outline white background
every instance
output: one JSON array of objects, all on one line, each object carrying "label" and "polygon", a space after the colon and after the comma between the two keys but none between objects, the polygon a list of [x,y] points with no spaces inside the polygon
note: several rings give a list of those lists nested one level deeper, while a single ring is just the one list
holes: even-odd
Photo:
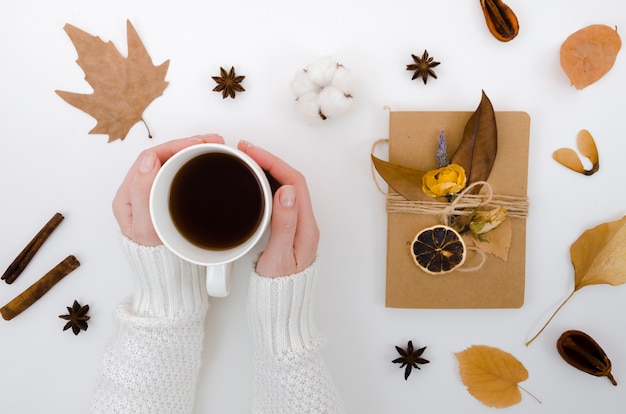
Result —
[{"label": "white background", "polygon": [[[67,217],[19,279],[11,285],[0,284],[0,303],[9,301],[67,255],[75,254],[83,265],[12,322],[0,321],[0,413],[81,413],[87,410],[101,352],[111,332],[113,307],[133,288],[119,245],[118,230],[109,205],[127,169],[141,150],[173,138],[208,132],[220,132],[231,146],[243,138],[267,148],[301,170],[308,178],[322,235],[319,251],[320,269],[316,306],[318,326],[329,338],[325,356],[350,413],[485,413],[494,411],[472,398],[461,382],[454,353],[478,343],[500,348],[516,356],[531,373],[522,385],[543,401],[541,405],[527,395],[507,413],[553,413],[624,412],[626,405],[626,287],[594,286],[580,290],[529,348],[523,344],[574,286],[568,248],[585,229],[624,216],[626,196],[623,183],[626,146],[626,62],[621,51],[612,70],[603,79],[581,91],[574,89],[559,66],[559,47],[569,34],[589,24],[601,23],[626,29],[626,6],[621,0],[571,1],[507,1],[520,20],[520,35],[510,43],[500,43],[488,32],[478,1],[390,0],[382,3],[347,0],[290,1],[282,0],[251,1],[0,1],[0,266],[6,267],[56,210]],[[527,111],[531,117],[526,297],[523,308],[511,310],[402,310],[385,308],[386,215],[383,196],[375,189],[368,158],[373,141],[388,136],[388,107],[394,110],[475,110],[483,88],[497,110]],[[126,18],[131,20],[156,65],[170,58],[167,91],[147,108],[144,115],[155,137],[149,141],[143,124],[137,124],[123,141],[108,143],[105,135],[88,135],[96,120],[61,100],[54,90],[91,93],[63,25],[70,23],[115,45],[126,55]],[[251,403],[251,356],[245,316],[247,277],[254,253],[236,263],[233,293],[226,299],[212,300],[196,404],[197,413],[247,413]],[[357,82],[354,110],[341,118],[311,125],[297,116],[288,82],[295,72],[323,55],[332,55],[351,70]],[[554,341],[566,329],[581,329],[595,338],[611,358],[619,387],[571,368],[557,354]],[[559,147],[574,147],[577,133],[582,128],[590,130],[599,146],[601,169],[589,178],[569,171],[552,160],[551,153]],[[432,361],[405,381],[402,370],[390,362],[397,356],[394,346],[410,341],[428,348],[423,356]],[[246,92],[231,100],[211,91],[220,66],[233,66],[244,76]],[[91,305],[89,330],[77,336],[61,330],[65,322],[57,318],[74,300]],[[404,69],[412,53],[421,54],[426,48],[441,64],[426,86]]]}]

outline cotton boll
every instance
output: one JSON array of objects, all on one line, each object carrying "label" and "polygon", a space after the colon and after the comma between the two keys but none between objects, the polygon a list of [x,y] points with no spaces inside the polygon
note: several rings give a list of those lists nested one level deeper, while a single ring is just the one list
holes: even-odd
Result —
[{"label": "cotton boll", "polygon": [[331,83],[333,86],[341,90],[350,96],[353,88],[353,82],[352,77],[349,70],[344,67],[343,65],[339,65],[335,71]]},{"label": "cotton boll", "polygon": [[319,94],[318,100],[321,113],[327,117],[336,117],[348,111],[352,107],[353,101],[350,95],[345,94],[343,91],[333,86],[327,86]]},{"label": "cotton boll", "polygon": [[312,81],[310,77],[306,71],[302,70],[296,73],[293,78],[290,86],[293,92],[297,96],[301,96],[308,93],[313,92],[319,92],[320,87]]},{"label": "cotton boll", "polygon": [[328,85],[331,81],[334,75],[337,68],[337,62],[329,56],[325,56],[308,65],[306,70],[311,80],[316,84],[321,87]]},{"label": "cotton boll", "polygon": [[296,106],[300,113],[304,115],[305,117],[317,120],[322,119],[319,113],[320,113],[319,94],[316,92],[310,92],[298,97],[296,101]]},{"label": "cotton boll", "polygon": [[330,117],[336,117],[348,111],[353,105],[353,86],[350,71],[331,57],[324,57],[310,64],[303,70],[297,72],[291,82],[291,88],[295,96],[298,110],[307,117],[319,120],[325,120]]}]

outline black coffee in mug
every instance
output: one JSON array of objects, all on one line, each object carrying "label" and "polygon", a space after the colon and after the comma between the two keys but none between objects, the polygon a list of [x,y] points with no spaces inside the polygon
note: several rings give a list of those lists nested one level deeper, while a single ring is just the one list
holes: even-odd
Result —
[{"label": "black coffee in mug", "polygon": [[211,152],[196,156],[188,161],[181,167],[172,180],[169,198],[169,209],[172,220],[179,232],[190,242],[200,247],[213,250],[226,250],[240,245],[253,235],[261,222],[265,206],[261,184],[250,167],[238,158],[229,154],[218,152]]}]

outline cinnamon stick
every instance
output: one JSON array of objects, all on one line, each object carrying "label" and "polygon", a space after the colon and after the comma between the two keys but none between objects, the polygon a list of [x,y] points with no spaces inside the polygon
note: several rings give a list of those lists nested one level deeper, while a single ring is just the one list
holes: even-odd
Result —
[{"label": "cinnamon stick", "polygon": [[70,255],[23,292],[0,309],[1,316],[6,320],[10,320],[21,313],[34,303],[52,288],[52,287],[75,269],[81,265],[74,255]]},{"label": "cinnamon stick", "polygon": [[61,222],[64,218],[60,213],[56,213],[35,236],[9,266],[0,279],[4,280],[8,284],[13,283],[26,267],[42,245]]}]

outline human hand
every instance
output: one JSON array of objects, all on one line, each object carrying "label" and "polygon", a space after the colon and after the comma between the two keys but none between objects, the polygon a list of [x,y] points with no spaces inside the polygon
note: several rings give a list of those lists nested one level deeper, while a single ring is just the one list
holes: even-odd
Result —
[{"label": "human hand", "polygon": [[315,219],[305,178],[302,174],[274,155],[245,141],[240,141],[237,148],[246,153],[282,185],[277,191],[274,197],[270,235],[266,248],[259,258],[255,271],[261,276],[272,277],[284,276],[300,272],[312,264],[316,257],[319,238],[319,230]]},{"label": "human hand", "polygon": [[143,151],[130,168],[113,201],[113,212],[123,234],[130,239],[139,244],[149,246],[157,246],[162,244],[153,226],[150,215],[149,206],[150,191],[154,180],[162,164],[179,151],[189,146],[204,143],[224,143],[223,137],[215,134],[210,134],[181,139],[173,140]]}]

